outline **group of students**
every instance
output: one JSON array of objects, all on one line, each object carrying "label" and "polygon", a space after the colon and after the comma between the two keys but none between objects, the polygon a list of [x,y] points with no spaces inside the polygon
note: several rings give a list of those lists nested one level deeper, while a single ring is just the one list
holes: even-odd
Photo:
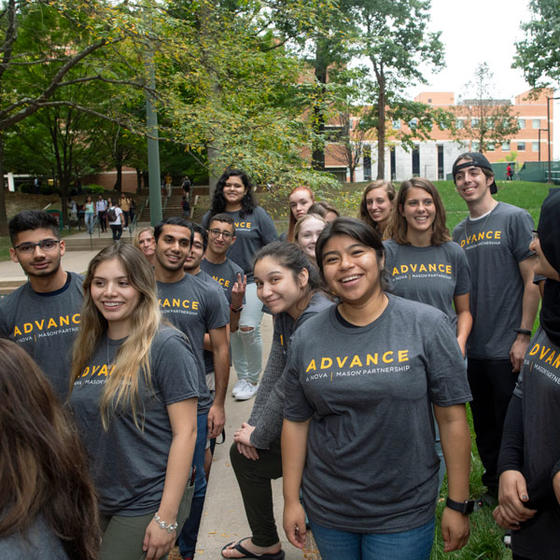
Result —
[{"label": "group of students", "polygon": [[118,240],[122,236],[123,228],[127,228],[134,220],[135,204],[133,198],[123,192],[121,196],[118,200],[113,202],[111,198],[105,199],[99,194],[97,201],[93,201],[92,197],[88,195],[83,205],[83,211],[86,228],[89,234],[93,234],[93,230],[96,216],[102,232],[107,231],[107,224],[111,228],[113,240]]},{"label": "group of students", "polygon": [[[428,559],[432,548],[436,501],[444,470],[438,452],[444,457],[449,492],[441,523],[446,552],[462,548],[469,539],[469,515],[475,506],[469,495],[470,437],[464,404],[470,402],[489,495],[500,499],[494,512],[498,524],[511,531],[515,559],[557,559],[560,555],[560,440],[555,420],[560,394],[560,193],[551,193],[543,205],[536,238],[531,240],[532,221],[526,212],[493,199],[495,184],[491,166],[483,155],[469,152],[457,158],[452,170],[458,193],[466,201],[470,216],[458,225],[451,241],[440,196],[430,181],[418,178],[403,182],[397,194],[390,183],[374,182],[364,192],[359,219],[338,217],[336,209],[314,201],[312,190],[301,186],[290,193],[290,222],[285,241],[278,241],[272,219],[253,199],[251,182],[243,171],[231,169],[222,174],[202,227],[176,217],[136,233],[136,248],[121,241],[101,251],[91,262],[84,280],[60,268],[65,245],[45,214],[25,211],[10,221],[11,255],[29,275],[29,283],[1,302],[0,334],[16,342],[1,341],[7,364],[1,371],[0,428],[13,453],[0,462],[0,478],[11,486],[0,517],[0,549],[3,557],[41,549],[42,558],[163,558],[178,540],[182,558],[193,558],[213,443],[224,427],[230,351],[238,378],[232,392],[239,401],[256,396],[251,416],[234,434],[230,454],[252,535],[223,547],[223,558],[284,559],[274,518],[270,479],[284,477],[284,529],[291,544],[303,549],[309,527],[324,560]],[[260,328],[264,305],[274,318],[273,343],[260,381],[262,346]],[[539,295],[533,276],[545,281],[540,328],[528,344]],[[77,499],[64,496],[62,476],[74,482],[68,486]],[[20,346],[38,363],[50,385],[44,379]],[[88,518],[87,531],[75,520]],[[93,482],[83,473],[87,463]],[[44,541],[53,550],[45,557]],[[41,416],[29,412],[41,406]]]}]

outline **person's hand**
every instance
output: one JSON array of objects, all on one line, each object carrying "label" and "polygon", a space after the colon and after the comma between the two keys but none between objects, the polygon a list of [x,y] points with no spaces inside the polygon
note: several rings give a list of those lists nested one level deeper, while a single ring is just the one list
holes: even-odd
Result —
[{"label": "person's hand", "polygon": [[449,552],[461,549],[467,544],[470,532],[469,517],[447,507],[443,511],[441,524],[442,536],[444,543],[444,552]]},{"label": "person's hand", "polygon": [[527,351],[530,341],[530,337],[526,335],[518,335],[514,341],[510,349],[509,355],[512,366],[512,372],[519,372],[523,363],[524,357]]},{"label": "person's hand", "polygon": [[237,279],[232,288],[231,295],[231,306],[235,309],[240,308],[243,304],[243,300],[245,295],[247,283],[247,279],[246,275],[242,275],[238,272]]},{"label": "person's hand", "polygon": [[296,547],[301,549],[305,546],[306,540],[306,532],[305,513],[299,500],[292,505],[285,503],[284,510],[284,530],[290,543]]},{"label": "person's hand", "polygon": [[[162,529],[153,518],[146,529],[143,544],[143,550],[146,554],[146,560],[158,560],[170,552],[174,545],[177,537],[176,531],[169,533],[164,529]],[[171,523],[171,521],[164,520],[167,522]]]},{"label": "person's hand", "polygon": [[238,452],[244,456],[248,459],[253,460],[258,460],[259,456],[256,448],[251,445],[247,445],[240,443],[236,444]]},{"label": "person's hand", "polygon": [[519,524],[535,516],[536,510],[528,508],[523,504],[529,500],[525,478],[521,472],[516,470],[507,470],[501,474],[499,482],[499,505],[494,511],[494,518],[499,525],[508,529],[519,529]]},{"label": "person's hand", "polygon": [[251,435],[255,429],[255,427],[249,424],[244,422],[239,430],[234,433],[234,441],[243,444],[247,446],[252,446],[251,439],[250,441]]},{"label": "person's hand", "polygon": [[457,340],[461,353],[462,357],[465,358],[466,356],[466,341],[461,339],[457,338]]},{"label": "person's hand", "polygon": [[557,472],[553,478],[553,487],[556,498],[559,503],[560,503],[560,471],[558,472]]},{"label": "person's hand", "polygon": [[224,427],[225,421],[225,412],[224,407],[213,404],[210,409],[208,413],[208,419],[207,423],[208,429],[208,438],[212,439],[218,437],[222,432]]}]

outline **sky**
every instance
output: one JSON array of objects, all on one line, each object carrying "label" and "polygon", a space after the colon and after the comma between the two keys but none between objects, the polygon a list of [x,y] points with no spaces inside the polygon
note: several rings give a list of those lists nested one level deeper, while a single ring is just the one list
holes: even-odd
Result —
[{"label": "sky", "polygon": [[520,70],[513,70],[511,66],[515,52],[515,42],[524,37],[519,23],[529,21],[528,0],[432,0],[430,31],[442,31],[441,40],[445,47],[446,66],[437,74],[423,72],[430,84],[410,88],[410,94],[415,95],[422,91],[453,91],[457,97],[466,93],[465,84],[473,78],[476,67],[483,62],[487,62],[494,75],[494,97],[508,99],[530,89]]}]

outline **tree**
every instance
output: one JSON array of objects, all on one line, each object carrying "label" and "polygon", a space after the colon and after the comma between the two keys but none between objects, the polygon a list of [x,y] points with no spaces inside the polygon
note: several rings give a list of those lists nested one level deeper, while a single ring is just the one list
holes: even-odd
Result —
[{"label": "tree", "polygon": [[410,113],[410,109],[421,110],[425,116],[432,114],[425,106],[411,104],[404,95],[406,87],[412,83],[425,82],[421,69],[427,65],[436,69],[442,66],[444,49],[439,37],[440,33],[428,32],[430,0],[354,0],[351,12],[353,21],[361,22],[357,29],[356,42],[360,53],[369,59],[373,72],[371,85],[367,101],[374,109],[371,122],[377,133],[377,179],[383,179],[385,174],[385,151],[387,120],[395,118],[398,113]]},{"label": "tree", "polygon": [[493,75],[487,63],[482,63],[476,69],[474,79],[465,85],[466,95],[459,103],[455,110],[457,123],[453,129],[454,136],[459,139],[470,140],[476,142],[476,150],[482,153],[507,140],[519,130],[517,115],[513,113],[510,101],[492,98],[493,80]]},{"label": "tree", "polygon": [[520,25],[527,35],[524,39],[516,43],[517,54],[514,58],[513,67],[522,69],[526,79],[532,87],[542,87],[550,85],[550,80],[560,82],[560,0],[531,0],[528,5],[532,13],[532,18],[530,22]]}]

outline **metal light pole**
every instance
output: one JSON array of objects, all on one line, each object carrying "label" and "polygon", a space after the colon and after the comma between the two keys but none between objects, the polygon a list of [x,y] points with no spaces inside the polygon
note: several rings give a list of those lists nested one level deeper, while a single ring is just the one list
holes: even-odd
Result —
[{"label": "metal light pole", "polygon": [[153,60],[153,53],[150,51],[147,56],[147,64],[149,79],[149,85],[150,91],[146,91],[146,116],[148,139],[147,137],[148,160],[149,184],[150,222],[153,227],[162,220],[160,159],[159,158],[158,127],[157,114],[152,103],[155,89],[155,70]]}]

